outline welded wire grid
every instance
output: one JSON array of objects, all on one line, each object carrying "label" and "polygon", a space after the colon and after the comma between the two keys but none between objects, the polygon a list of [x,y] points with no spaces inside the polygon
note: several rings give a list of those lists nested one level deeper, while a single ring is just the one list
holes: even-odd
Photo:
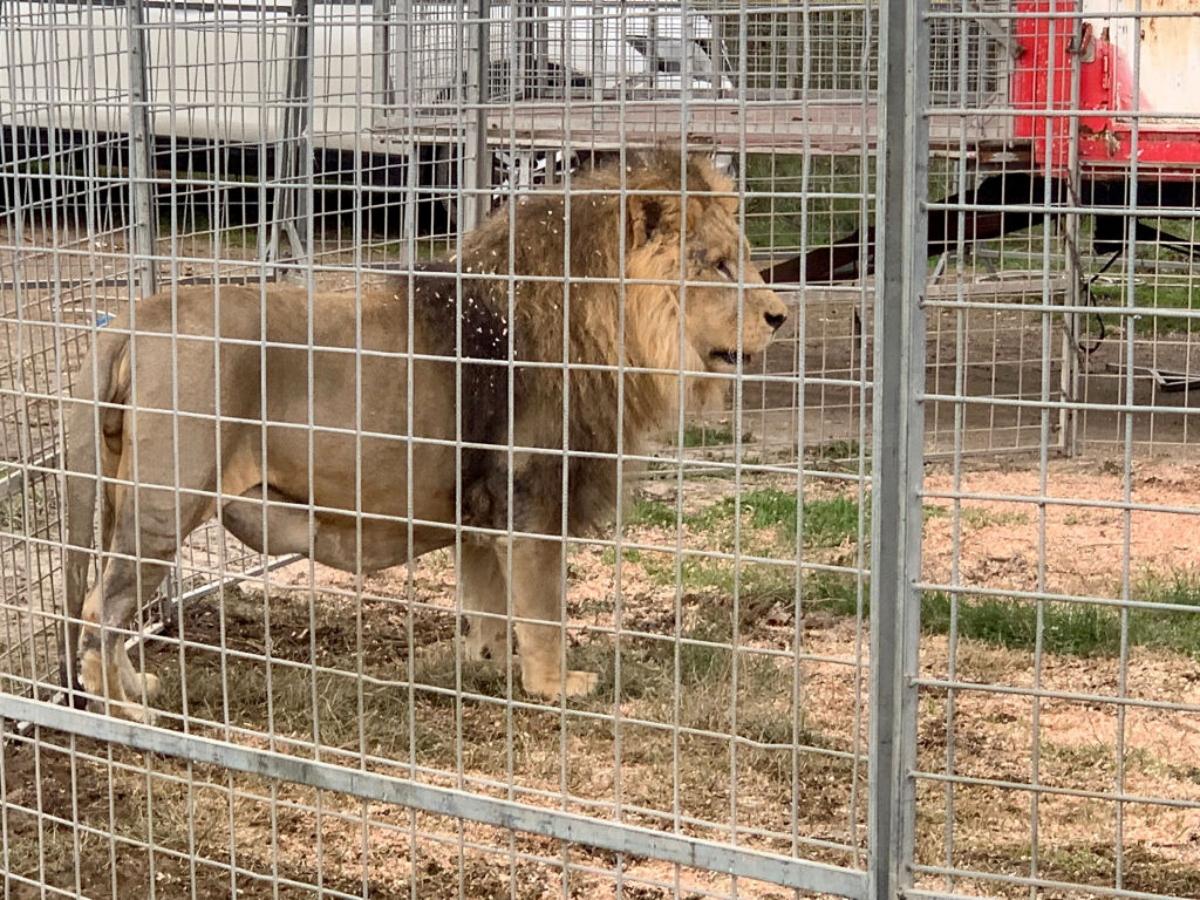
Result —
[{"label": "welded wire grid", "polygon": [[[961,145],[976,150],[929,172],[931,267],[924,294],[931,363],[921,397],[931,435],[949,454],[926,470],[921,499],[926,520],[918,595],[922,616],[916,758],[915,893],[1050,896],[1194,896],[1200,888],[1200,795],[1186,769],[1195,755],[1197,627],[1200,623],[1200,589],[1189,535],[1200,511],[1190,447],[1196,401],[1194,351],[1197,108],[1186,90],[1162,91],[1162,82],[1193,67],[1200,20],[1192,3],[1021,4],[991,12],[965,1],[927,8],[930,35],[958,33],[957,59],[930,52],[935,80],[925,108],[961,114]],[[983,25],[1019,43],[1007,65],[1025,69],[1009,100],[990,107],[974,95],[963,43]],[[1032,109],[1030,141],[992,155],[975,144],[972,125],[984,116],[1008,118],[1016,134]],[[1031,451],[998,464],[974,460],[983,425],[993,445]],[[1022,218],[1020,228],[973,243],[962,235],[995,227],[994,214]],[[1186,149],[1177,163],[1149,165],[1165,138]],[[936,67],[945,66],[959,90],[938,94]]]},{"label": "welded wire grid", "polygon": [[[130,650],[135,666],[163,677],[157,723],[187,736],[220,740],[229,767],[234,745],[315,759],[347,771],[374,773],[693,838],[862,870],[865,864],[866,816],[866,368],[853,310],[866,311],[867,285],[836,291],[842,315],[811,317],[791,290],[788,329],[762,371],[745,373],[716,420],[674,422],[616,535],[570,544],[569,656],[602,672],[597,694],[559,706],[522,695],[512,667],[468,665],[455,638],[462,593],[452,564],[470,530],[460,525],[455,546],[373,577],[355,577],[301,561],[186,600]],[[153,140],[154,259],[159,285],[287,282],[348,290],[347,304],[424,258],[457,254],[461,230],[532,189],[568,192],[577,169],[681,132],[679,122],[719,110],[759,114],[756,126],[724,130],[715,149],[733,173],[757,257],[804,249],[808,220],[864,227],[872,212],[865,77],[837,109],[855,133],[837,161],[815,159],[800,142],[777,154],[766,144],[747,151],[746,132],[763,143],[780,113],[750,93],[748,33],[728,30],[749,13],[727,6],[717,18],[660,5],[569,6],[565,25],[542,5],[240,4],[236,7],[144,3],[140,30],[116,7],[91,27],[126,65],[130,32],[144,34]],[[618,856],[553,839],[169,757],[144,757],[114,744],[7,723],[2,792],[4,868],[14,887],[103,896],[148,889],[164,896],[240,892],[322,896],[531,894],[548,882],[569,890],[726,896],[770,890],[693,853],[690,867],[635,836]],[[60,513],[47,510],[53,591],[6,584],[4,601],[21,628],[39,628],[50,669],[7,668],[17,689],[51,694],[57,617],[32,615],[30,599],[59,615]],[[119,195],[105,213],[126,216],[131,206],[130,137],[94,127],[82,140],[116,145],[112,168],[74,181],[81,193],[108,184]],[[177,568],[207,584],[244,574],[237,542],[206,529],[207,556],[184,558]],[[108,253],[92,248],[78,276],[92,296],[96,271],[112,257],[130,270],[148,261],[124,220]],[[804,599],[812,592],[833,604],[837,634],[807,635]],[[836,426],[804,413],[809,393],[837,395]],[[808,385],[800,381],[811,352],[841,354]],[[42,231],[31,243],[53,261],[68,253]],[[14,554],[35,546],[36,533],[8,527]],[[127,118],[142,105],[114,75]],[[125,286],[102,310],[117,313],[135,290]],[[13,163],[15,184],[49,180]],[[813,93],[793,59],[793,95]],[[16,36],[35,19],[10,16],[5,31]],[[775,32],[781,59],[796,48],[785,32]],[[47,339],[87,338],[56,323]],[[21,400],[29,389],[13,382],[6,393]],[[483,44],[478,26],[498,18]]]}]

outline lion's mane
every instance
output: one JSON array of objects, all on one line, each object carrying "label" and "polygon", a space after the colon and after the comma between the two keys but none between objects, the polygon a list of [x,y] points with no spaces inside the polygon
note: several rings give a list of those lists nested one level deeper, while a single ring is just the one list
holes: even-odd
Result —
[{"label": "lion's mane", "polygon": [[[463,274],[463,333],[492,336],[467,353],[507,361],[511,328],[514,410],[525,429],[510,437],[507,415],[495,416],[495,404],[506,404],[507,373],[475,379],[491,409],[471,409],[470,397],[464,404],[464,417],[497,422],[490,443],[567,450],[568,532],[593,531],[612,515],[619,500],[617,455],[645,455],[654,436],[674,427],[682,410],[710,404],[722,393],[718,380],[681,376],[680,371],[703,369],[681,332],[678,286],[645,281],[679,281],[683,192],[729,192],[732,186],[703,159],[689,156],[685,169],[679,153],[660,149],[629,161],[624,170],[614,163],[572,178],[571,192],[539,191],[498,209],[464,239],[460,266]],[[562,454],[527,454],[513,471],[514,526],[558,531],[562,510]],[[474,487],[473,520],[506,527],[507,469],[495,452]],[[701,196],[686,203],[689,222],[715,202],[730,210],[734,199]],[[622,459],[626,476],[642,466]]]}]

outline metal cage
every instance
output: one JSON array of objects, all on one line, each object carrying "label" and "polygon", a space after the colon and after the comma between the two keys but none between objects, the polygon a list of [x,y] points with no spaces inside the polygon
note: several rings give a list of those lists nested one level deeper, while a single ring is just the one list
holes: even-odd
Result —
[{"label": "metal cage", "polygon": [[[1200,44],[1200,15],[1189,2],[1120,0],[662,0],[521,2],[424,0],[54,0],[0,6],[0,313],[5,337],[0,396],[0,864],[6,896],[539,897],[1183,897],[1200,895],[1195,666],[1200,654],[1200,581],[1189,536],[1200,510],[1193,453],[1200,111],[1189,90]],[[362,310],[428,282],[461,322],[484,274],[509,279],[492,325],[507,339],[525,303],[516,259],[538,243],[512,226],[529,203],[566,211],[543,226],[572,234],[588,201],[624,210],[611,231],[561,240],[563,259],[541,259],[565,343],[558,358],[531,361],[570,384],[611,374],[620,417],[638,377],[698,377],[639,370],[625,317],[600,363],[567,353],[586,298],[611,297],[623,318],[644,278],[576,270],[572,247],[627,246],[636,189],[585,187],[596,166],[631,173],[639,152],[660,145],[702,156],[727,179],[748,255],[725,273],[733,363],[700,370],[725,388],[707,409],[670,413],[647,445],[592,452],[562,445],[561,434],[605,411],[563,400],[556,446],[525,446],[514,431],[490,449],[552,460],[611,456],[627,500],[595,534],[571,533],[572,478],[553,482],[562,521],[536,584],[557,602],[563,658],[597,675],[593,691],[549,700],[522,687],[522,648],[468,658],[472,630],[493,619],[517,633],[515,553],[529,537],[514,514],[500,528],[453,516],[450,542],[407,563],[366,572],[364,534],[382,520],[414,549],[415,509],[364,509],[363,497],[393,474],[357,461],[343,472],[359,555],[348,569],[316,562],[316,496],[284,499],[304,513],[311,553],[252,548],[233,537],[222,484],[163,484],[176,503],[203,494],[215,510],[165,563],[154,597],[117,629],[139,686],[132,720],[64,676],[64,630],[94,624],[66,609],[66,411],[90,352],[131,311],[288,294],[309,338],[244,340],[263,354],[337,352],[354,361],[350,440],[417,440],[414,432],[377,434],[384,416],[363,404],[364,372],[378,358],[439,362],[455,372],[445,406],[472,410],[469,334],[436,351],[372,347]],[[444,451],[444,466],[405,476],[404,495],[453,483],[454,503],[472,487],[474,442],[462,426],[423,442]],[[771,290],[788,316],[760,357],[737,355],[757,290]],[[316,296],[337,291],[356,327],[348,346],[319,345]],[[685,266],[656,288],[682,311],[707,283],[685,269],[693,230],[661,245]],[[485,579],[463,567],[480,541],[498,542],[490,578],[510,594],[498,613],[470,605]],[[486,221],[509,230],[492,272],[471,271],[469,237]],[[302,416],[309,473],[337,457],[315,448],[335,427]],[[499,468],[487,488],[513,508],[530,484]],[[222,363],[181,371],[178,347],[163,379],[204,382]],[[515,389],[479,414],[517,422],[523,407]],[[278,385],[317,409],[315,372]],[[708,210],[712,193],[683,182],[669,199]],[[512,385],[521,366],[515,337],[493,364]],[[223,417],[170,404],[171,424]],[[95,471],[96,483],[140,487],[137,475]],[[177,437],[138,451],[180,460]],[[90,578],[122,551],[90,550]],[[409,376],[394,386],[411,409],[417,389]]]}]

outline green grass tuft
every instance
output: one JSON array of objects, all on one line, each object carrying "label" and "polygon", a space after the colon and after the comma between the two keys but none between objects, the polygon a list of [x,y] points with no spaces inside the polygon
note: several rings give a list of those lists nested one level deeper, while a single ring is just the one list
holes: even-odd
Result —
[{"label": "green grass tuft", "polygon": [[[1110,327],[1127,327],[1131,322],[1135,333],[1141,336],[1151,336],[1162,333],[1181,333],[1200,330],[1200,322],[1185,317],[1169,315],[1170,310],[1200,310],[1200,293],[1185,285],[1152,283],[1134,285],[1133,304],[1140,312],[1135,316],[1108,314],[1103,317]],[[1127,302],[1127,288],[1124,284],[1096,285],[1092,289],[1093,300],[1101,306],[1124,306]]]},{"label": "green grass tuft", "polygon": [[[735,445],[735,433],[732,427],[726,423],[716,424],[690,423],[684,426],[682,447],[687,448],[722,447]],[[741,444],[749,444],[752,440],[754,435],[746,431],[741,438]],[[669,442],[675,445],[678,441],[678,436],[675,432],[669,436]]]},{"label": "green grass tuft", "polygon": [[[933,591],[922,598],[921,629],[926,635],[947,635],[955,611],[958,636],[1014,650],[1033,651],[1037,638],[1037,603],[1001,597],[960,596],[956,605],[949,594]],[[1132,593],[1135,600],[1179,606],[1179,610],[1128,609],[1128,643],[1132,646],[1169,650],[1200,660],[1200,574],[1178,571],[1166,580],[1146,580]],[[1085,657],[1117,655],[1120,651],[1122,616],[1120,608],[1090,604],[1046,602],[1042,618],[1042,647],[1047,653]],[[805,587],[806,606],[839,615],[853,616],[857,609],[857,594],[854,576],[822,573],[808,577]]]},{"label": "green grass tuft", "polygon": [[[818,546],[837,546],[847,540],[853,540],[858,536],[859,516],[859,503],[854,499],[843,495],[832,498],[811,501],[803,505],[804,534],[806,543]],[[793,494],[771,489],[748,492],[742,499],[742,508],[749,510],[751,526],[760,529],[773,527],[780,529],[781,536],[790,542],[795,540],[799,522],[797,497]]]},{"label": "green grass tuft", "polygon": [[677,515],[675,506],[664,501],[650,498],[638,498],[634,502],[628,514],[625,518],[625,524],[630,527],[646,526],[666,528],[675,528],[677,521]]}]

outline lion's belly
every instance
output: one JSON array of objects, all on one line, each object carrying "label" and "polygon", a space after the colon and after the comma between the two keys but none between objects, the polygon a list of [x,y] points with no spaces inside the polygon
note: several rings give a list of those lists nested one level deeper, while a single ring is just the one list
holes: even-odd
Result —
[{"label": "lion's belly", "polygon": [[[453,367],[426,362],[413,365],[411,417],[406,361],[362,356],[360,368],[351,354],[313,353],[313,378],[309,381],[306,351],[281,351],[268,362],[268,430],[266,469],[267,482],[290,497],[312,500],[319,507],[408,519],[410,491],[415,519],[453,522],[455,480]],[[313,384],[311,409],[308,398],[308,384]],[[410,428],[418,440],[409,441]]]}]

